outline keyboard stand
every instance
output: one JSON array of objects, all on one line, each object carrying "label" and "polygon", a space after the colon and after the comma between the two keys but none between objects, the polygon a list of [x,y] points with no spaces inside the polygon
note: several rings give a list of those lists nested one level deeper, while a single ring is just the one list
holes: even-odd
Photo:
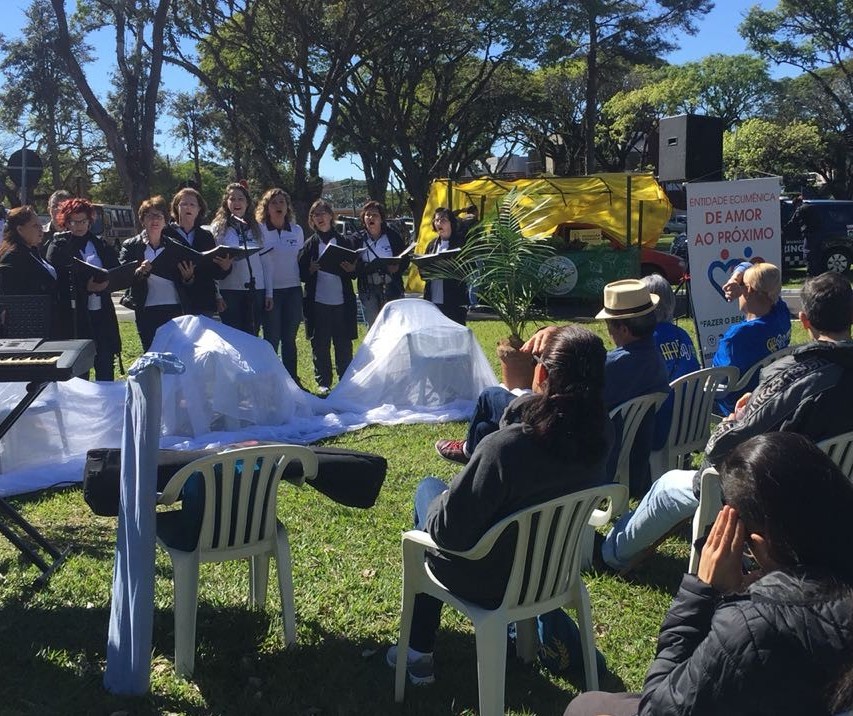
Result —
[{"label": "keyboard stand", "polygon": [[[60,551],[53,545],[30,523],[24,518],[4,499],[0,497],[0,533],[8,539],[21,553],[29,561],[41,570],[41,575],[34,581],[34,587],[41,588],[64,560],[71,549]],[[0,424],[0,441],[25,411],[52,381],[27,383],[25,395]],[[51,561],[46,560],[28,543],[27,538],[36,543],[37,547],[44,551]]]}]

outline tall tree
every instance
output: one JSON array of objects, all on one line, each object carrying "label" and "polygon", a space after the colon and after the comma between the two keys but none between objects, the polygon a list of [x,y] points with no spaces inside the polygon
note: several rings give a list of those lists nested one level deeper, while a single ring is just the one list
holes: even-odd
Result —
[{"label": "tall tree", "polygon": [[160,111],[158,100],[162,71],[165,27],[170,0],[117,0],[107,3],[78,1],[78,12],[74,19],[81,35],[93,30],[112,27],[114,32],[116,68],[114,78],[117,90],[109,105],[105,105],[92,89],[75,48],[65,8],[65,0],[51,0],[57,22],[58,33],[55,48],[64,61],[68,72],[86,105],[87,114],[101,130],[115,162],[115,167],[131,205],[136,206],[150,194],[153,170],[155,123]]},{"label": "tall tree", "polygon": [[839,121],[839,130],[847,165],[845,181],[839,183],[838,188],[849,196],[853,188],[853,173],[849,168],[850,157],[853,157],[853,34],[853,7],[850,0],[780,0],[774,9],[766,10],[756,6],[751,9],[739,29],[751,48],[767,60],[796,67],[808,75],[829,101]]},{"label": "tall tree", "polygon": [[649,63],[679,45],[674,39],[680,33],[691,35],[696,31],[695,20],[711,11],[713,0],[652,0],[645,2],[634,0],[576,0],[570,3],[555,3],[554,16],[554,33],[543,56],[552,61],[562,57],[583,57],[586,65],[586,84],[584,113],[585,151],[585,169],[588,174],[595,170],[595,138],[599,107],[599,88],[604,76],[614,69],[614,62],[619,58],[634,63]]},{"label": "tall tree", "polygon": [[[65,184],[70,167],[68,163],[76,159],[86,162],[87,147],[75,140],[88,135],[78,123],[78,114],[75,110],[77,99],[77,89],[69,77],[63,61],[54,50],[58,34],[57,23],[49,0],[34,0],[25,12],[27,22],[19,38],[2,44],[3,54],[0,66],[6,87],[0,94],[0,122],[4,129],[25,139],[28,144],[34,144],[46,160],[51,187],[60,187]],[[74,52],[82,65],[89,61],[91,49],[83,44],[79,37],[73,36],[71,40]]]},{"label": "tall tree", "polygon": [[210,103],[209,99],[202,93],[179,92],[171,98],[169,105],[169,113],[176,121],[171,133],[176,138],[184,143],[194,168],[193,175],[196,186],[201,190],[202,184],[201,162],[203,149],[213,137],[212,114],[209,109]]}]

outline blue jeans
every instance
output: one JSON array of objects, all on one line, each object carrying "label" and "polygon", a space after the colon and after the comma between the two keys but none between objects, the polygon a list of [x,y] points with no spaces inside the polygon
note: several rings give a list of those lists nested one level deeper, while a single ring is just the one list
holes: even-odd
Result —
[{"label": "blue jeans", "polygon": [[295,381],[297,380],[297,359],[296,338],[299,326],[302,320],[302,288],[297,286],[273,290],[273,310],[264,312],[262,321],[264,337],[277,353],[281,344],[281,358],[284,366]]},{"label": "blue jeans", "polygon": [[479,442],[487,435],[498,430],[500,421],[508,405],[514,400],[516,396],[500,386],[493,386],[482,391],[478,397],[474,414],[470,422],[466,442],[466,449],[468,456],[472,455]]},{"label": "blue jeans", "polygon": [[[442,602],[429,595],[420,593],[415,596],[413,608],[410,639],[410,647],[418,651],[428,653],[433,651],[436,635],[439,627]],[[439,495],[448,489],[448,485],[437,477],[430,476],[423,479],[417,486],[414,498],[414,511],[413,518],[415,529],[425,530],[426,519],[430,503]]]},{"label": "blue jeans", "polygon": [[608,534],[602,546],[602,557],[607,564],[616,570],[626,568],[633,558],[654,544],[679,524],[692,516],[698,507],[698,500],[694,494],[693,487],[694,470],[671,470],[654,482],[649,491],[642,499],[635,511],[621,515]]}]

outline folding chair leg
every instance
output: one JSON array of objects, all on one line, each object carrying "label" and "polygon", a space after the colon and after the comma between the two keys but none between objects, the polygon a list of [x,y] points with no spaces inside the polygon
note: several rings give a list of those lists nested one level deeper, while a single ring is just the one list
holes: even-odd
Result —
[{"label": "folding chair leg", "polygon": [[284,643],[285,647],[296,642],[295,607],[293,589],[291,560],[289,542],[286,528],[279,521],[277,529],[276,550],[276,565],[281,599],[282,615],[284,630]]},{"label": "folding chair leg", "polygon": [[260,555],[253,555],[250,559],[250,590],[249,599],[251,607],[261,609],[265,606],[269,574],[269,554],[264,554]]},{"label": "folding chair leg", "polygon": [[407,676],[407,658],[410,639],[415,593],[406,588],[405,572],[404,575],[400,630],[400,634],[397,644],[397,657],[395,669],[395,701],[399,703],[403,702]]},{"label": "folding chair leg", "polygon": [[502,716],[504,709],[506,658],[506,622],[487,618],[475,624],[480,716]]},{"label": "folding chair leg", "polygon": [[192,675],[194,668],[198,595],[199,564],[196,553],[185,553],[174,551],[169,553],[172,559],[174,579],[174,620],[175,642],[175,669],[177,674],[186,678]]},{"label": "folding chair leg", "polygon": [[589,596],[586,588],[582,581],[578,580],[578,591],[574,605],[576,610],[581,641],[585,674],[586,691],[593,691],[598,689],[599,685],[597,669],[596,651],[594,633]]}]

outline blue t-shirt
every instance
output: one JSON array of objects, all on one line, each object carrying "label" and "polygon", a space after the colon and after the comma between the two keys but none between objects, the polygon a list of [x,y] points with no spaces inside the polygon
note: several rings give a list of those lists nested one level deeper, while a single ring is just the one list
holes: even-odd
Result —
[{"label": "blue t-shirt", "polygon": [[[655,341],[664,360],[667,373],[667,378],[670,383],[676,379],[692,372],[699,370],[700,366],[693,343],[688,333],[683,329],[667,321],[657,324],[654,335]],[[658,411],[655,422],[655,428],[652,449],[657,450],[663,447],[668,437],[672,416],[674,396],[670,395]]]},{"label": "blue t-shirt", "polygon": [[[665,363],[652,335],[607,352],[605,367],[604,401],[608,411],[631,398],[656,392],[667,392],[669,388]],[[637,431],[630,459],[630,478],[632,495],[639,496],[647,489],[649,480],[649,455],[651,451],[654,428],[654,417],[649,414]],[[617,438],[608,463],[608,475],[613,476],[621,438],[622,424],[615,420],[614,425]]]},{"label": "blue t-shirt", "polygon": [[[736,366],[742,374],[756,363],[770,354],[788,346],[790,342],[791,330],[789,310],[784,301],[779,299],[769,313],[763,316],[731,326],[722,338],[713,359],[713,366]],[[717,401],[717,409],[724,415],[731,414],[740,395],[753,390],[758,384],[759,376],[758,371],[744,390],[737,393],[731,393],[721,400]]]}]

